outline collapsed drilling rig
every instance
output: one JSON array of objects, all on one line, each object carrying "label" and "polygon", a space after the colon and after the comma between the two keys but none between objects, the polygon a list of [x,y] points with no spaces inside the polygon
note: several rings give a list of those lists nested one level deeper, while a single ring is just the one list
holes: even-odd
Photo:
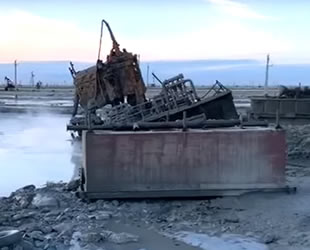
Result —
[{"label": "collapsed drilling rig", "polygon": [[[89,115],[95,115],[96,110],[108,104],[115,106],[125,102],[133,106],[141,103],[145,101],[145,93],[146,89],[142,78],[137,55],[127,52],[126,49],[120,50],[119,46],[109,25],[105,20],[102,20],[101,27],[100,43],[99,47],[98,58],[96,65],[81,71],[76,72],[72,63],[70,63],[70,71],[74,80],[75,90],[74,110],[72,116],[76,116],[79,104],[83,108],[84,112]],[[100,60],[102,36],[104,24],[106,25],[112,40],[112,48],[104,63],[101,59]]]},{"label": "collapsed drilling rig", "polygon": [[[121,51],[112,31],[108,23],[104,20],[102,21],[98,59],[96,65],[82,71],[76,72],[72,63],[69,69],[74,80],[75,90],[75,96],[74,109],[71,121],[68,127],[69,130],[78,131],[86,130],[90,128],[103,129],[111,128],[111,126],[127,126],[134,123],[141,122],[169,122],[183,119],[185,114],[188,119],[192,117],[204,118],[208,120],[212,119],[223,120],[223,126],[227,126],[226,120],[239,119],[233,101],[231,91],[217,81],[203,97],[198,97],[194,84],[190,79],[184,79],[183,73],[162,82],[155,76],[157,80],[161,83],[162,88],[160,94],[149,100],[145,97],[146,88],[142,77],[137,55],[127,52],[125,48]],[[105,24],[110,34],[112,42],[112,48],[104,63],[100,58],[103,25]],[[112,105],[111,109],[103,115],[98,115],[98,110],[108,104]],[[79,104],[82,108],[85,115],[84,117],[76,117]],[[218,121],[217,126],[222,125]]]},{"label": "collapsed drilling rig", "polygon": [[[163,81],[154,75],[161,85],[161,93],[150,99],[146,99],[146,88],[141,73],[137,56],[120,48],[108,23],[102,19],[98,57],[96,65],[78,72],[74,68],[72,62],[69,69],[74,80],[75,89],[74,108],[71,120],[66,130],[75,131],[82,135],[83,155],[83,165],[81,169],[81,195],[91,198],[113,198],[185,196],[196,196],[238,194],[251,190],[266,189],[283,189],[285,185],[284,171],[285,167],[285,139],[283,131],[260,127],[266,123],[245,123],[239,117],[233,101],[232,92],[218,81],[202,96],[198,96],[193,82],[181,74]],[[112,48],[104,62],[100,59],[102,36],[104,24],[107,28],[112,41]],[[80,106],[82,110],[83,116],[76,115]],[[107,104],[111,107],[106,109]]]}]

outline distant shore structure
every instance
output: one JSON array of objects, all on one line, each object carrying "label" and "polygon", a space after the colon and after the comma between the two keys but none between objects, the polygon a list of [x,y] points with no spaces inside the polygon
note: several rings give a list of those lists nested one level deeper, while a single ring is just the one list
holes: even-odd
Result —
[{"label": "distant shore structure", "polygon": [[17,61],[16,59],[14,62],[14,84],[17,85],[18,84],[17,79],[17,64],[18,66]]},{"label": "distant shore structure", "polygon": [[267,54],[266,64],[265,79],[264,90],[264,94],[267,95],[268,93],[268,88],[269,72],[269,68],[273,65],[270,65],[270,56],[271,55]]},{"label": "distant shore structure", "polygon": [[34,78],[35,76],[33,71],[32,70],[30,80],[30,84],[33,88],[35,84],[35,79]]}]

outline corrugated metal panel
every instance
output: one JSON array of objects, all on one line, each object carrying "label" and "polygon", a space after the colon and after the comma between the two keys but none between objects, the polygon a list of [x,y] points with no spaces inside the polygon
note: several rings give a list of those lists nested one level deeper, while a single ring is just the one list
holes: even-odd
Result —
[{"label": "corrugated metal panel", "polygon": [[137,132],[84,132],[83,136],[84,158],[84,164],[86,180],[85,188],[87,193],[131,192],[131,197],[134,192],[159,191],[167,192],[173,196],[175,191],[184,191],[185,196],[187,191],[243,189],[264,188],[283,188],[285,184],[285,173],[286,147],[284,131],[279,131],[268,129],[237,129],[191,130],[187,132],[177,131]]}]

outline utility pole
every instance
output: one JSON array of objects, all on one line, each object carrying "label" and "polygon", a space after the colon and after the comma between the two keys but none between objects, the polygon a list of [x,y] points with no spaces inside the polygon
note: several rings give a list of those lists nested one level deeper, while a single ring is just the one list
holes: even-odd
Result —
[{"label": "utility pole", "polygon": [[31,73],[30,83],[33,88],[35,83],[34,77],[35,77],[33,70]]},{"label": "utility pole", "polygon": [[15,60],[14,63],[14,81],[16,87],[17,85],[17,60]]},{"label": "utility pole", "polygon": [[270,64],[269,66],[270,58],[269,54],[267,54],[266,68],[265,77],[264,93],[266,96],[267,94],[268,82],[269,74],[269,70]]}]

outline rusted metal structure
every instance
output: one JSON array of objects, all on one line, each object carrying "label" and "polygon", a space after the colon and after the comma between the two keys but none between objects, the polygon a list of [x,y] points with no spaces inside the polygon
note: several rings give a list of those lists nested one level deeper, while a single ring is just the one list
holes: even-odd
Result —
[{"label": "rusted metal structure", "polygon": [[288,88],[284,86],[280,87],[279,95],[274,97],[268,96],[254,96],[250,97],[251,101],[251,115],[256,119],[277,119],[275,118],[283,119],[287,121],[291,120],[310,119],[310,89],[307,87],[303,88],[299,87],[295,88]]},{"label": "rusted metal structure", "polygon": [[[105,106],[107,104],[117,105],[124,102],[126,100],[131,105],[135,105],[145,101],[145,86],[141,74],[137,57],[138,56],[128,52],[124,49],[121,51],[112,31],[108,23],[104,20],[102,20],[98,58],[96,65],[81,71],[76,72],[72,63],[69,69],[73,77],[76,89],[75,106],[73,116],[76,114],[78,105],[80,104],[82,108],[88,112],[93,112],[98,108]],[[112,48],[104,63],[100,58],[102,35],[104,24],[105,24],[110,34],[112,42]]]},{"label": "rusted metal structure", "polygon": [[125,104],[114,107],[109,113],[105,120],[105,123],[121,124],[123,123],[143,121],[149,122],[164,121],[173,121],[183,119],[183,113],[186,112],[186,117],[192,117],[203,114],[205,115],[206,119],[236,119],[238,117],[230,90],[224,87],[218,80],[211,89],[207,92],[203,98],[198,97],[193,82],[189,79],[184,79],[184,75],[180,74],[172,78],[165,80],[162,84],[162,88],[161,93],[150,100],[150,101],[139,104],[135,106],[130,106]]},{"label": "rusted metal structure", "polygon": [[283,86],[280,86],[280,89],[278,97],[287,98],[310,98],[310,91],[309,87],[306,86],[302,88],[302,87],[289,88],[285,86],[281,85]]},{"label": "rusted metal structure", "polygon": [[205,120],[225,120],[238,119],[238,115],[235,108],[231,91],[223,86],[218,80],[203,97],[198,97],[193,82],[189,79],[184,79],[184,75],[180,74],[172,78],[165,80],[162,84],[162,88],[161,93],[150,100],[134,106],[126,103],[115,106],[102,116],[100,118],[89,113],[89,119],[72,119],[70,124],[67,126],[68,130],[79,131],[89,129],[101,128],[102,129],[121,126],[139,122],[166,122],[187,119],[203,118]]},{"label": "rusted metal structure", "polygon": [[15,86],[12,80],[11,80],[7,77],[4,78],[6,82],[5,91],[14,90],[15,88]]},{"label": "rusted metal structure", "polygon": [[[78,131],[82,135],[83,153],[83,165],[81,169],[81,195],[90,198],[116,198],[230,195],[259,190],[285,190],[285,156],[286,148],[284,131],[278,129],[262,128],[267,123],[257,122],[243,122],[237,113],[231,91],[217,81],[204,96],[198,96],[193,82],[180,74],[162,82],[155,76],[162,86],[161,92],[150,100],[146,100],[144,84],[139,67],[137,57],[125,50],[121,51],[108,24],[103,19],[101,29],[100,44],[97,65],[76,73],[72,64],[70,69],[76,88],[75,110],[67,130]],[[103,24],[107,25],[113,44],[112,49],[104,64],[100,59],[101,43]],[[75,117],[78,104],[85,110],[85,117]],[[107,104],[113,105],[105,112],[98,111]]]},{"label": "rusted metal structure", "polygon": [[83,132],[83,145],[84,159],[81,185],[82,189],[81,195],[90,198],[120,198],[196,196],[238,195],[246,192],[262,190],[282,190],[286,189],[285,178],[286,153],[285,133],[282,129],[257,128],[203,129],[190,129],[185,132],[181,130],[147,131],[132,132],[128,131],[105,131]]},{"label": "rusted metal structure", "polygon": [[252,115],[256,118],[276,118],[277,114],[278,114],[280,118],[295,119],[310,119],[310,98],[299,98],[301,99],[293,98],[289,98],[267,97],[260,97],[251,97],[251,111]]},{"label": "rusted metal structure", "polygon": [[[146,89],[141,74],[138,61],[137,56],[127,52],[126,50],[120,51],[119,46],[108,23],[102,19],[98,58],[96,65],[82,71],[76,72],[72,63],[69,69],[73,77],[76,90],[75,101],[73,116],[67,128],[70,130],[79,131],[84,130],[85,126],[89,129],[94,126],[98,126],[117,125],[138,122],[154,122],[173,121],[183,119],[184,115],[188,118],[195,117],[199,115],[205,115],[205,119],[217,119],[221,120],[234,119],[238,119],[238,115],[235,108],[231,91],[223,86],[218,80],[204,97],[198,97],[193,82],[189,79],[185,79],[182,74],[173,77],[162,82],[156,77],[162,83],[162,88],[161,93],[150,100],[146,100],[145,95]],[[106,25],[110,34],[112,42],[112,48],[104,63],[100,60],[102,33],[104,25]],[[108,104],[112,104],[112,108],[109,112],[99,116],[96,111]],[[85,117],[75,117],[79,105],[84,109]]]}]

